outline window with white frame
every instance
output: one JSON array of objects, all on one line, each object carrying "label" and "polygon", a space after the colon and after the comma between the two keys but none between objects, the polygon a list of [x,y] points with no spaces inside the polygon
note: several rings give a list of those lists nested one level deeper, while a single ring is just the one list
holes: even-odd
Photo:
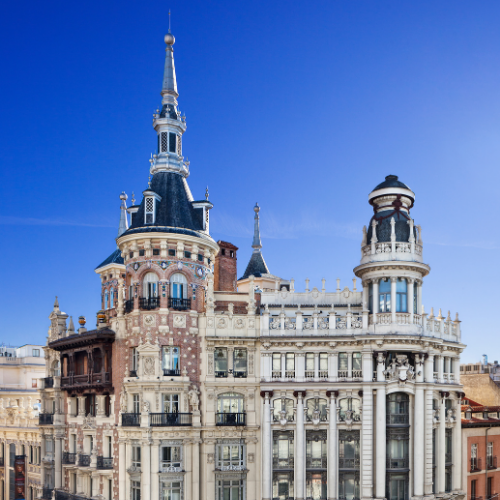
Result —
[{"label": "window with white frame", "polygon": [[152,196],[146,196],[145,199],[144,207],[145,221],[146,224],[151,224],[155,222],[155,198]]},{"label": "window with white frame", "polygon": [[352,377],[357,378],[362,377],[362,356],[360,352],[354,352],[352,355]]},{"label": "window with white frame", "polygon": [[218,413],[244,413],[244,398],[241,394],[228,392],[230,393],[225,393],[218,396]]},{"label": "window with white frame", "polygon": [[146,299],[154,298],[158,297],[158,276],[153,272],[149,272],[144,276],[143,283],[143,298],[148,298]]},{"label": "window with white frame", "polygon": [[217,500],[244,500],[244,496],[245,480],[241,479],[219,479],[217,482]]},{"label": "window with white frame", "polygon": [[141,467],[141,447],[139,444],[135,443],[132,446],[132,466],[137,467]]},{"label": "window with white frame", "polygon": [[116,306],[114,306],[115,302],[115,292],[113,287],[111,287],[110,290],[110,299],[109,308],[112,309]]},{"label": "window with white frame", "polygon": [[342,353],[339,353],[338,366],[338,376],[342,378],[345,378],[349,376],[348,373],[348,353],[344,352],[340,352]]},{"label": "window with white frame", "polygon": [[315,354],[313,353],[306,353],[305,360],[305,377],[308,378],[314,378],[315,376]]},{"label": "window with white frame", "polygon": [[228,376],[228,355],[227,348],[221,347],[216,348],[214,353],[215,371],[215,376],[220,378],[224,378]]},{"label": "window with white frame", "polygon": [[132,405],[133,413],[140,413],[140,395],[138,394],[133,394],[132,399]]},{"label": "window with white frame", "polygon": [[131,371],[135,373],[130,375],[132,376],[136,375],[138,369],[139,353],[136,346],[131,349]]},{"label": "window with white frame", "polygon": [[281,354],[279,353],[273,353],[272,356],[272,374],[273,378],[281,378]]},{"label": "window with white frame", "polygon": [[186,277],[180,273],[176,273],[170,278],[171,284],[171,298],[176,299],[186,299],[187,297],[188,289],[187,291],[188,286]]},{"label": "window with white frame", "polygon": [[320,353],[319,356],[319,376],[322,377],[328,377],[328,353]]},{"label": "window with white frame", "polygon": [[234,377],[239,378],[247,378],[247,350],[242,348],[235,348],[233,354],[233,373]]},{"label": "window with white frame", "polygon": [[140,481],[131,481],[131,500],[141,500],[141,486]]},{"label": "window with white frame", "polygon": [[161,462],[162,468],[168,469],[172,467],[178,469],[182,468],[181,451],[181,446],[177,445],[173,446],[168,445],[161,448]]},{"label": "window with white frame", "polygon": [[223,471],[232,471],[230,470],[240,471],[245,469],[245,446],[242,440],[232,440],[226,443],[225,442],[217,444],[216,455],[216,469]]},{"label": "window with white frame", "polygon": [[179,409],[179,395],[177,394],[163,394],[162,398],[163,400],[163,412],[166,413],[178,413]]},{"label": "window with white frame", "polygon": [[104,293],[104,308],[105,310],[109,309],[109,293],[107,289],[106,289]]},{"label": "window with white frame", "polygon": [[173,376],[180,375],[180,346],[164,346],[162,349],[162,366],[163,372],[165,376]]},{"label": "window with white frame", "polygon": [[33,349],[33,357],[40,357],[40,349]]},{"label": "window with white frame", "polygon": [[171,481],[167,480],[162,480],[161,485],[161,500],[180,500],[182,497],[182,490],[183,482],[178,480]]},{"label": "window with white frame", "polygon": [[277,422],[284,420],[290,422],[294,422],[294,400],[288,398],[282,398],[273,400],[273,420]]},{"label": "window with white frame", "polygon": [[478,468],[478,458],[477,453],[478,445],[476,444],[471,444],[471,470],[477,470]]},{"label": "window with white frame", "polygon": [[285,377],[290,378],[291,378],[295,377],[295,354],[293,353],[286,353],[285,358]]}]

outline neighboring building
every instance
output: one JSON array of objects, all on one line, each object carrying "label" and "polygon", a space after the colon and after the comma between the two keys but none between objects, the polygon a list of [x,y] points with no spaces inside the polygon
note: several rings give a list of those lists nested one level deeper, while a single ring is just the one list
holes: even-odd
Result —
[{"label": "neighboring building", "polygon": [[500,406],[485,406],[469,398],[467,392],[462,402],[461,414],[462,428],[462,467],[467,496],[470,500],[485,500],[496,499],[500,490],[500,463],[498,459],[500,452]]},{"label": "neighboring building", "polygon": [[7,500],[14,499],[15,492],[14,471],[15,456],[25,456],[25,494],[27,500],[34,500],[42,492],[41,467],[41,444],[40,431],[37,425],[40,402],[40,395],[38,389],[38,380],[45,375],[45,364],[43,346],[37,345],[25,345],[19,348],[0,346],[0,498]]},{"label": "neighboring building", "polygon": [[259,205],[255,205],[253,251],[244,275],[237,281],[237,247],[226,241],[215,242],[210,235],[208,191],[204,199],[195,201],[188,187],[189,165],[182,155],[182,139],[187,123],[178,110],[173,52],[174,36],[166,35],[166,55],[161,108],[152,116],[159,151],[151,158],[150,179],[139,204],[126,207],[127,196],[122,192],[117,249],[94,270],[101,278],[102,310],[97,313],[97,329],[87,330],[82,316],[78,333],[56,302],[50,317],[41,415],[44,498],[59,500],[111,499],[116,500],[290,500],[402,499],[462,495],[459,356],[462,351],[460,320],[421,310],[423,281],[431,268],[423,262],[421,230],[409,216],[416,195],[395,176],[389,176],[368,195],[374,212],[368,231],[364,228],[360,264],[353,270],[364,286],[327,291],[325,285],[296,293],[294,282],[272,275],[263,257],[259,226]]},{"label": "neighboring building", "polygon": [[480,401],[486,405],[500,405],[500,366],[497,360],[490,364],[486,355],[483,355],[481,363],[460,364],[461,381],[465,393],[475,400]]}]

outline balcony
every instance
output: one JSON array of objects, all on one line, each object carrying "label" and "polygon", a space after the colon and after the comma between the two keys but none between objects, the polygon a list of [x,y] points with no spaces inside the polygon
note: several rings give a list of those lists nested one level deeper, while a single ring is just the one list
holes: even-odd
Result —
[{"label": "balcony", "polygon": [[53,377],[45,377],[47,378],[43,378],[44,384],[44,389],[53,388],[54,384],[54,380]]},{"label": "balcony", "polygon": [[44,487],[42,490],[42,495],[40,498],[44,500],[51,500],[52,498],[53,488]]},{"label": "balcony", "polygon": [[226,371],[215,371],[215,377],[218,378],[227,378],[228,376],[228,372]]},{"label": "balcony", "polygon": [[90,466],[90,455],[80,454],[77,456],[79,457],[79,461],[78,465],[87,467]]},{"label": "balcony", "polygon": [[339,460],[339,469],[352,469],[359,470],[360,468],[360,458],[358,457],[352,458],[348,458],[340,457]]},{"label": "balcony", "polygon": [[168,303],[168,307],[175,310],[189,310],[191,307],[191,299],[185,299],[169,297]]},{"label": "balcony", "polygon": [[90,500],[90,498],[86,496],[79,495],[67,492],[66,491],[56,490],[55,493],[55,500]]},{"label": "balcony", "polygon": [[192,413],[150,413],[149,416],[150,418],[149,423],[151,427],[158,427],[181,426],[192,426]]},{"label": "balcony", "polygon": [[247,378],[247,372],[245,371],[234,371],[233,374],[234,378]]},{"label": "balcony", "polygon": [[477,472],[482,470],[482,462],[481,458],[471,458],[470,461],[470,472]]},{"label": "balcony", "polygon": [[387,414],[386,417],[386,423],[389,425],[408,425],[409,423],[409,414]]},{"label": "balcony", "polygon": [[283,458],[273,457],[273,469],[294,469],[294,458],[292,457]]},{"label": "balcony", "polygon": [[180,369],[163,369],[163,375],[166,376],[180,376],[181,374],[181,373]]},{"label": "balcony", "polygon": [[327,467],[327,460],[326,456],[324,457],[317,457],[307,456],[306,454],[306,468],[309,469],[326,469]]},{"label": "balcony", "polygon": [[151,297],[147,298],[140,298],[139,301],[139,306],[141,310],[152,310],[156,309],[160,307],[160,298],[158,297]]},{"label": "balcony", "polygon": [[53,420],[54,414],[48,413],[42,413],[40,414],[39,415],[39,425],[53,425]]},{"label": "balcony", "polygon": [[123,413],[122,416],[122,426],[140,426],[140,417],[141,417],[140,413]]},{"label": "balcony", "polygon": [[246,413],[216,413],[216,426],[242,426],[246,425]]},{"label": "balcony", "polygon": [[134,299],[130,299],[130,300],[125,301],[125,313],[129,313],[133,311],[134,309]]},{"label": "balcony", "polygon": [[74,453],[64,452],[62,458],[62,463],[66,465],[74,465],[76,462],[76,455],[78,454]]},{"label": "balcony", "polygon": [[488,469],[496,469],[497,467],[497,457],[495,456],[487,456],[487,465]]},{"label": "balcony", "polygon": [[409,459],[407,458],[394,458],[388,457],[386,460],[386,468],[389,469],[408,469],[409,467]]},{"label": "balcony", "polygon": [[113,459],[114,458],[110,457],[97,456],[97,466],[96,464],[97,469],[102,469],[100,470],[109,469],[113,469]]},{"label": "balcony", "polygon": [[91,373],[75,375],[76,374],[70,374],[69,376],[61,378],[61,387],[67,390],[70,389],[84,386],[95,387],[99,387],[104,386],[111,385],[111,372],[101,372],[99,373]]}]

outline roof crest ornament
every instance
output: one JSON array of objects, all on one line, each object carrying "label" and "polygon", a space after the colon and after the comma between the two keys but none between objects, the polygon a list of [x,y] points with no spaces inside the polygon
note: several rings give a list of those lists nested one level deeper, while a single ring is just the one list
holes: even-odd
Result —
[{"label": "roof crest ornament", "polygon": [[258,204],[259,203],[256,203],[254,209],[255,213],[254,220],[254,236],[252,246],[254,248],[254,252],[259,251],[262,247],[260,236],[259,215],[260,208]]}]

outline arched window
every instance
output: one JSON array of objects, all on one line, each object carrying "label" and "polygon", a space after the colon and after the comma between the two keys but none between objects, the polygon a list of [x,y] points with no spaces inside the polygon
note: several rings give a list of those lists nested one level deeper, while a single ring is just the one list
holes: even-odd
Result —
[{"label": "arched window", "polygon": [[108,290],[105,290],[104,295],[104,308],[106,311],[109,307],[108,306]]},{"label": "arched window", "polygon": [[110,292],[110,302],[109,306],[111,309],[115,307],[115,294],[114,289],[115,288],[111,287]]},{"label": "arched window", "polygon": [[219,425],[245,425],[244,398],[241,394],[233,393],[226,393],[219,395],[217,410],[218,410],[216,424]]},{"label": "arched window", "polygon": [[171,278],[171,297],[179,299],[187,299],[187,280],[185,276],[180,273],[175,273]]},{"label": "arched window", "polygon": [[148,272],[144,277],[143,282],[143,298],[149,298],[158,297],[158,278],[156,274],[152,272]]}]

